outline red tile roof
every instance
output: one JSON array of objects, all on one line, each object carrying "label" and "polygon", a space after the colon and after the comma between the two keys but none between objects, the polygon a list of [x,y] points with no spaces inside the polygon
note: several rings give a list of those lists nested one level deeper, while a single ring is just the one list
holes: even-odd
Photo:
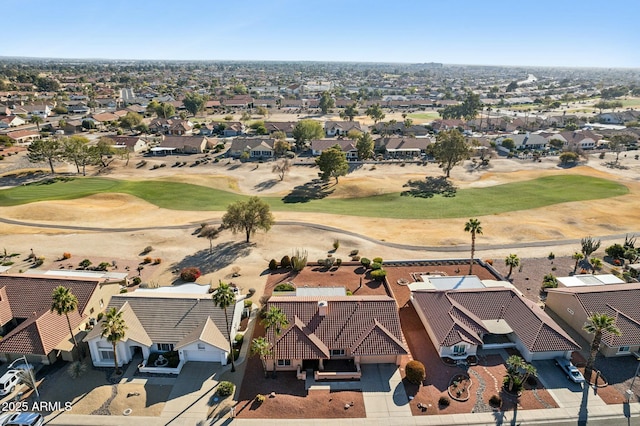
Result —
[{"label": "red tile roof", "polygon": [[449,347],[461,342],[465,342],[478,345],[482,344],[482,334],[489,333],[482,321],[503,319],[530,352],[565,351],[581,349],[544,311],[533,302],[528,300],[512,289],[506,288],[486,288],[479,289],[442,291],[422,290],[413,292],[413,303],[417,311],[421,310],[424,317],[428,319],[430,327],[438,339],[434,344]]},{"label": "red tile roof", "polygon": [[69,335],[67,322],[65,316],[50,311],[53,290],[60,285],[70,288],[78,300],[78,309],[68,315],[73,329],[78,327],[86,316],[84,312],[91,297],[101,281],[97,280],[83,280],[63,278],[39,277],[20,274],[16,276],[8,275],[0,275],[0,288],[6,295],[13,318],[22,322],[0,340],[0,352],[24,354],[32,354],[47,355]]},{"label": "red tile roof", "polygon": [[[269,299],[268,309],[272,307],[280,308],[287,316],[290,326],[277,338],[274,347],[274,355],[279,359],[329,359],[331,349],[347,349],[354,355],[403,355],[408,353],[401,330],[397,306],[394,299],[386,296],[362,296],[302,297],[282,296]],[[328,305],[326,316],[319,315],[318,305],[319,301],[326,301]],[[267,332],[268,339],[273,339],[273,333]]]}]

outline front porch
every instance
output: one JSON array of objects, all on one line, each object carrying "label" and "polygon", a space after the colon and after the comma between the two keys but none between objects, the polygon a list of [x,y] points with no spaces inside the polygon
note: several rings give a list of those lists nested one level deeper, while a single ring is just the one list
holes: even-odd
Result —
[{"label": "front porch", "polygon": [[311,379],[314,381],[341,381],[360,380],[362,376],[360,364],[351,359],[334,359],[326,360],[321,359],[317,360],[304,360],[302,365],[298,365],[296,375],[298,379],[307,381]]}]

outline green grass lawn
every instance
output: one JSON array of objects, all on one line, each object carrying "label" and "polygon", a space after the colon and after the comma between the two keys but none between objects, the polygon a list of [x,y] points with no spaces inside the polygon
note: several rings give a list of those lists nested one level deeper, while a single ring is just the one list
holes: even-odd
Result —
[{"label": "green grass lawn", "polygon": [[440,118],[440,116],[437,111],[432,111],[434,112],[415,113],[411,113],[406,116],[410,118],[415,121],[418,120],[435,120]]},{"label": "green grass lawn", "polygon": [[[537,208],[560,203],[604,198],[628,194],[628,188],[616,182],[599,178],[576,175],[559,175],[483,188],[461,189],[454,198],[435,197],[430,199],[403,197],[398,192],[370,197],[343,199],[328,198],[298,203],[284,203],[280,197],[262,197],[275,211],[319,212],[323,213],[360,216],[409,219],[423,219],[469,217]],[[136,196],[160,207],[175,210],[206,211],[224,211],[229,203],[248,197],[202,186],[167,181],[123,181],[100,178],[77,178],[69,181],[47,184],[22,186],[0,191],[0,206],[10,206],[39,201],[76,199],[100,192],[124,193]]]}]

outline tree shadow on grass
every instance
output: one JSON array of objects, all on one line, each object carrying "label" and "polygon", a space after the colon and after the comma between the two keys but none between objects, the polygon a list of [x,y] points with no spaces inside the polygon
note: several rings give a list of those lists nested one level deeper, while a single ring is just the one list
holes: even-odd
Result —
[{"label": "tree shadow on grass", "polygon": [[286,203],[305,203],[314,200],[322,199],[334,192],[334,185],[320,179],[315,179],[302,185],[297,186],[281,200]]},{"label": "tree shadow on grass", "polygon": [[201,270],[202,274],[206,274],[218,271],[232,264],[241,258],[249,255],[253,244],[244,242],[224,242],[213,247],[212,251],[207,248],[186,256],[181,260],[173,265],[172,268],[178,271],[186,267],[197,267]]}]

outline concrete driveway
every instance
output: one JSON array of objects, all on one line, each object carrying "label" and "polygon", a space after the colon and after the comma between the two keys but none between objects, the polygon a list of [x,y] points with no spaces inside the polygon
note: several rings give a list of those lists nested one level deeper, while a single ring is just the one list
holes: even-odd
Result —
[{"label": "concrete driveway", "polygon": [[[534,361],[532,364],[536,367],[539,379],[561,408],[569,408],[580,407],[583,403],[583,384],[575,383],[566,377],[568,376],[556,365],[554,360],[545,360],[543,361]],[[596,395],[590,395],[589,400],[589,405],[600,406],[607,405]]]}]

